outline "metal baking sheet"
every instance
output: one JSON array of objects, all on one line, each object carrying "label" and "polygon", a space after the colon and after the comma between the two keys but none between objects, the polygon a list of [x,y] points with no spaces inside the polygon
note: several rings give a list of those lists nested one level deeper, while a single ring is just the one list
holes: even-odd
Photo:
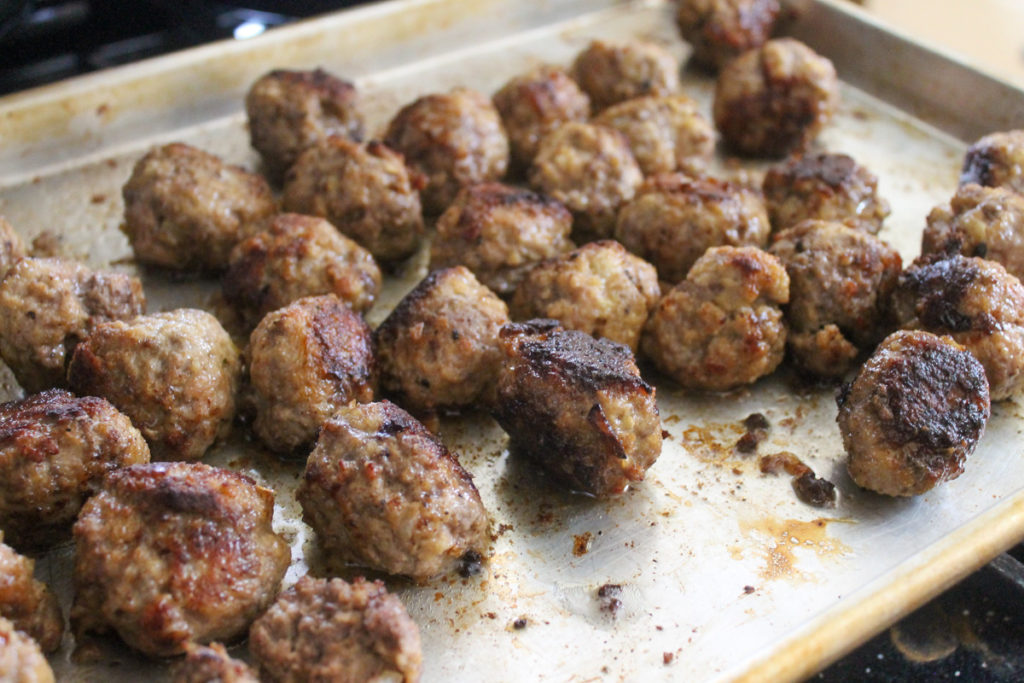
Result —
[{"label": "metal baking sheet", "polygon": [[[484,575],[468,579],[448,577],[421,587],[389,579],[419,625],[424,642],[424,681],[786,680],[807,676],[1024,537],[1024,411],[1016,401],[996,404],[987,434],[960,478],[914,500],[893,500],[858,490],[844,472],[832,390],[796,390],[783,374],[726,396],[686,394],[667,383],[659,387],[659,404],[668,439],[647,480],[613,501],[596,501],[559,492],[508,454],[504,434],[484,414],[445,418],[440,433],[472,473],[493,519],[494,543]],[[273,31],[252,41],[217,44],[0,99],[0,212],[28,239],[47,231],[59,236],[63,255],[134,273],[127,242],[118,230],[122,209],[120,190],[135,160],[154,144],[180,139],[254,168],[241,102],[250,82],[270,68],[322,66],[358,82],[372,128],[379,130],[399,106],[422,94],[464,83],[487,93],[537,61],[567,64],[590,39],[640,37],[661,42],[684,59],[688,49],[675,32],[670,4],[660,1],[567,0],[526,3],[509,0],[400,0],[356,9]],[[916,254],[926,212],[953,194],[965,144],[986,131],[1024,126],[1024,93],[875,24],[864,13],[830,0],[809,3],[790,31],[834,59],[844,84],[839,114],[818,141],[824,150],[848,152],[880,177],[880,191],[894,207],[881,236],[895,244],[908,262]],[[302,463],[281,461],[238,434],[207,459],[248,473],[277,489],[276,527],[293,541],[293,561],[287,584],[318,563],[310,532],[301,521],[292,493]],[[765,413],[773,426],[759,453],[790,450],[839,487],[839,505],[830,511],[811,508],[796,500],[788,478],[759,474],[755,458],[742,458],[732,450],[746,414]],[[167,662],[150,662],[112,644],[107,662],[75,665],[68,637],[52,661],[60,681],[160,680],[167,677]],[[217,310],[215,281],[173,281],[142,271],[151,312],[188,304]],[[66,612],[70,605],[70,547],[61,546],[39,561],[39,575],[56,586]],[[423,272],[423,256],[390,282],[369,320],[375,324]],[[683,85],[709,114],[713,81],[686,70]],[[603,609],[596,592],[605,584],[622,585],[619,610]],[[7,373],[0,376],[0,399],[21,393]]]}]

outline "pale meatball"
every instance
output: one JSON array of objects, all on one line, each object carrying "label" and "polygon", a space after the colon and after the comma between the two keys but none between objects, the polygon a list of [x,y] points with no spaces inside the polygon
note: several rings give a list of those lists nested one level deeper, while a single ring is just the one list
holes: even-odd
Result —
[{"label": "pale meatball", "polygon": [[[0,618],[8,620],[18,629],[33,638],[44,652],[54,652],[60,645],[64,627],[64,619],[56,597],[45,584],[34,578],[35,561],[17,553],[4,543],[0,542]],[[0,532],[0,541],[4,540]]]},{"label": "pale meatball", "polygon": [[1024,194],[1024,129],[1019,129],[989,134],[979,139],[969,147],[966,153],[960,177],[960,184],[974,183],[990,187],[1001,187]]},{"label": "pale meatball", "polygon": [[0,215],[0,281],[15,262],[21,258],[25,257],[28,253],[25,243],[21,237],[4,217]]},{"label": "pale meatball", "polygon": [[148,441],[153,460],[192,460],[200,458],[215,441],[228,433],[236,408],[236,393],[240,372],[238,353],[229,335],[212,315],[196,309],[180,309],[163,313],[140,316],[129,322],[118,321],[101,324],[77,347],[69,367],[69,382],[76,393],[103,397],[128,416]]},{"label": "pale meatball", "polygon": [[595,111],[600,111],[610,106],[630,99],[647,95],[669,95],[678,92],[680,63],[667,49],[653,43],[638,40],[616,43],[601,41],[592,41],[576,58],[572,66],[572,76],[588,96]]},{"label": "pale meatball", "polygon": [[51,668],[37,643],[7,620],[0,616],[0,681],[15,683],[53,683],[55,679]]},{"label": "pale meatball", "polygon": [[716,71],[737,56],[751,49],[759,47],[772,36],[780,10],[779,0],[680,0],[676,14],[676,21],[682,36],[692,47],[695,62],[712,71]]},{"label": "pale meatball", "polygon": [[259,679],[248,665],[229,656],[222,644],[212,642],[209,646],[191,645],[186,646],[186,657],[175,669],[173,683],[259,683]]}]

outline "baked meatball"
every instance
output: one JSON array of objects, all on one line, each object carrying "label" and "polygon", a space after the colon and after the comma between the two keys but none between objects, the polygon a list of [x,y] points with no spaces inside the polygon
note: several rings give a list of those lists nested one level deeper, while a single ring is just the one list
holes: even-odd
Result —
[{"label": "baked meatball", "polygon": [[742,155],[758,157],[780,157],[807,147],[833,115],[839,100],[838,80],[832,63],[795,39],[783,38],[768,41],[760,48],[750,50],[727,64],[719,74],[713,102],[713,119],[724,141],[731,149]]},{"label": "baked meatball", "polygon": [[693,61],[704,67],[715,72],[737,56],[751,49],[760,47],[772,34],[781,8],[777,0],[680,0],[676,14],[676,21],[682,36],[691,45]]},{"label": "baked meatball", "polygon": [[420,582],[458,568],[467,557],[480,559],[488,545],[488,518],[472,479],[441,441],[401,407],[386,401],[377,403],[347,405],[323,424],[316,446],[308,458],[303,480],[296,494],[303,510],[303,519],[315,530],[323,548],[332,560],[357,564],[391,574],[406,575]]},{"label": "baked meatball", "polygon": [[655,265],[661,279],[674,284],[683,280],[693,265],[711,246],[766,246],[771,229],[767,214],[759,194],[741,186],[713,178],[690,178],[678,173],[648,179],[639,190],[637,196],[620,209],[613,236],[628,249]]},{"label": "baked meatball", "polygon": [[962,473],[966,458],[972,453],[983,434],[990,412],[988,386],[984,370],[972,354],[948,338],[921,331],[898,331],[886,338],[862,368],[853,382],[842,389],[837,398],[839,412],[837,420],[848,457],[847,464],[851,478],[860,486],[889,496],[912,496],[926,492],[940,482],[956,478]]},{"label": "baked meatball", "polygon": [[411,177],[401,155],[380,142],[372,141],[364,145],[340,138],[332,137],[302,154],[287,174],[282,201],[286,210],[325,218],[341,232],[371,252],[374,257],[385,263],[399,262],[416,251],[424,232],[418,180]]},{"label": "baked meatball", "polygon": [[526,190],[498,183],[482,183],[463,188],[454,201],[436,222],[436,234],[431,245],[430,266],[431,270],[460,265],[466,266],[481,283],[500,295],[510,295],[525,273],[535,264],[543,259],[556,256],[574,248],[569,236],[572,226],[572,215],[559,201]]},{"label": "baked meatball", "polygon": [[153,656],[169,656],[184,652],[188,643],[237,638],[273,600],[290,561],[289,544],[271,529],[274,493],[241,474],[196,462],[138,464],[109,474],[100,492],[86,502],[74,527],[75,547],[74,571],[75,597],[70,618],[77,638],[113,629],[129,646]]},{"label": "baked meatball", "polygon": [[322,142],[331,136],[345,137],[359,141],[363,135],[363,117],[359,107],[358,93],[354,85],[319,68],[311,71],[273,70],[259,78],[248,91],[245,100],[251,143],[260,155],[268,174],[279,180],[305,149]]},{"label": "baked meatball", "polygon": [[21,237],[4,218],[0,215],[0,280],[2,280],[6,273],[17,260],[26,256],[28,252],[25,244]]},{"label": "baked meatball", "polygon": [[52,671],[38,644],[30,637],[15,627],[9,620],[0,617],[0,681],[15,683],[53,683],[55,679]]},{"label": "baked meatball", "polygon": [[369,402],[373,400],[376,365],[373,354],[371,330],[361,317],[332,295],[300,299],[266,316],[252,333],[248,352],[250,381],[257,414],[252,428],[263,443],[273,450],[286,453],[310,444],[315,438],[320,425],[338,409],[351,401]]},{"label": "baked meatball", "polygon": [[566,205],[572,211],[574,219],[573,235],[578,243],[610,237],[615,224],[616,212],[623,203],[631,200],[644,177],[631,151],[626,137],[612,128],[586,123],[566,123],[543,139],[529,172],[529,184],[536,190],[552,197]]},{"label": "baked meatball", "polygon": [[487,401],[502,360],[497,335],[501,326],[509,321],[507,305],[478,281],[463,265],[432,272],[404,297],[374,333],[374,345],[380,373],[380,388],[414,413],[426,414],[442,408],[455,408],[472,406],[481,400]]},{"label": "baked meatball", "polygon": [[595,40],[578,54],[572,66],[572,76],[588,96],[595,111],[600,111],[610,106],[630,99],[647,95],[670,95],[679,91],[679,61],[665,48],[650,42],[634,41],[614,43]]},{"label": "baked meatball", "polygon": [[145,310],[145,298],[140,280],[127,275],[105,271],[93,271],[75,262],[58,259],[23,258],[13,265],[0,285],[0,354],[27,393],[66,385],[65,369],[67,361],[76,345],[99,324],[113,320],[134,318]]},{"label": "baked meatball", "polygon": [[401,109],[388,124],[384,142],[403,154],[408,165],[426,179],[421,195],[425,212],[432,215],[440,214],[452,201],[460,188],[471,183],[501,179],[507,170],[509,155],[509,144],[498,112],[487,96],[468,88],[456,87],[449,92],[423,96]]},{"label": "baked meatball", "polygon": [[130,418],[148,441],[153,460],[191,460],[200,458],[213,443],[229,431],[236,407],[235,397],[240,371],[238,353],[231,339],[215,317],[197,309],[179,309],[172,311],[138,317],[129,322],[117,321],[98,325],[86,340],[79,344],[71,361],[68,374],[72,390],[80,394],[104,397]]},{"label": "baked meatball", "polygon": [[260,683],[258,678],[248,665],[229,656],[222,644],[212,643],[208,646],[190,644],[186,646],[186,657],[175,669],[173,683]]},{"label": "baked meatball", "polygon": [[[64,621],[57,598],[44,583],[34,578],[34,561],[17,553],[4,543],[0,542],[0,617],[13,623],[14,627],[32,637],[44,652],[52,652],[59,647],[63,633]],[[0,532],[0,541],[4,538]]]},{"label": "baked meatball", "polygon": [[1024,129],[992,133],[982,137],[969,147],[966,153],[960,177],[960,184],[974,183],[990,187],[1002,187],[1024,194]]},{"label": "baked meatball", "polygon": [[422,656],[419,631],[399,599],[389,594],[381,581],[367,581],[359,576],[351,584],[339,578],[327,580],[304,576],[291,588],[285,591],[263,616],[250,628],[249,647],[265,679],[285,683],[304,681],[330,681],[334,683],[361,683],[365,681],[393,681],[397,683],[416,683],[421,676]]},{"label": "baked meatball", "polygon": [[263,229],[277,209],[271,190],[263,178],[240,167],[226,164],[219,157],[183,143],[174,143],[153,149],[138,161],[122,191],[125,207],[123,230],[128,237],[137,262],[170,269],[219,271],[226,267],[230,251],[241,240]]},{"label": "baked meatball", "polygon": [[641,348],[659,370],[686,388],[723,391],[752,383],[773,371],[783,359],[786,339],[786,330],[780,305],[789,301],[789,278],[783,265],[776,257],[756,247],[712,247],[694,265],[685,279],[661,298],[647,322],[641,341]]}]

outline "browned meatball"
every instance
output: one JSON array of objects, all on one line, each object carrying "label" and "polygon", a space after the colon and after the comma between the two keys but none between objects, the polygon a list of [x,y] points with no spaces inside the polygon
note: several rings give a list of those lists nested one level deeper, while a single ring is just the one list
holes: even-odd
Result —
[{"label": "browned meatball", "polygon": [[711,178],[690,178],[680,174],[672,174],[648,179],[633,200],[624,205],[619,213],[614,235],[627,249],[652,263],[663,280],[674,284],[684,279],[692,266],[711,246],[766,246],[771,228],[764,206],[758,193],[728,182]]},{"label": "browned meatball", "polygon": [[780,306],[789,300],[789,279],[781,262],[775,257],[754,247],[712,247],[694,265],[686,279],[662,297],[647,322],[641,342],[641,348],[660,370],[686,388],[722,391],[749,384],[772,372],[783,359],[786,337]]},{"label": "browned meatball", "polygon": [[469,88],[457,87],[448,92],[423,96],[401,109],[389,123],[385,137],[387,144],[404,155],[407,164],[426,179],[426,184],[421,193],[424,211],[433,215],[441,213],[452,201],[460,188],[471,183],[501,179],[506,173],[509,157],[509,144],[498,111],[486,96]]},{"label": "browned meatball", "polygon": [[467,407],[488,399],[501,362],[498,331],[509,320],[506,304],[485,287],[463,265],[432,272],[405,296],[376,330],[374,336],[375,353],[379,364],[381,389],[413,412],[425,413],[442,408]]},{"label": "browned meatball", "polygon": [[302,154],[287,174],[282,201],[285,210],[324,217],[340,231],[371,252],[374,257],[386,263],[402,260],[415,251],[424,233],[424,229],[418,185],[410,175],[401,155],[380,142],[372,141],[364,145],[340,138],[332,137]]},{"label": "browned meatball", "polygon": [[[59,647],[64,628],[63,616],[56,597],[45,584],[34,578],[34,561],[17,553],[4,543],[0,542],[0,617],[13,623],[15,627],[33,638],[44,652],[52,652]],[[0,533],[1,542],[4,534]]]},{"label": "browned meatball", "polygon": [[249,646],[264,679],[278,683],[298,683],[306,681],[330,681],[334,683],[362,683],[366,681],[393,681],[397,683],[416,683],[421,676],[422,656],[419,631],[399,599],[388,593],[383,583],[358,577],[351,584],[339,578],[327,580],[304,576],[291,588],[285,591],[263,616],[254,623],[250,631]]},{"label": "browned meatball", "polygon": [[531,187],[565,204],[574,215],[573,236],[579,243],[609,237],[614,227],[616,214],[620,206],[631,199],[643,180],[643,176],[624,135],[613,129],[587,123],[567,123],[545,137],[542,141],[529,173],[529,180]]},{"label": "browned meatball", "polygon": [[780,10],[778,0],[680,0],[676,15],[676,20],[682,36],[692,47],[694,60],[703,67],[716,71],[738,55],[751,49],[759,47],[772,35]]},{"label": "browned meatball", "polygon": [[7,221],[0,215],[0,279],[1,281],[12,265],[18,260],[26,256],[28,252],[24,242],[21,237]]},{"label": "browned meatball", "polygon": [[372,401],[375,381],[375,363],[370,329],[360,316],[350,310],[333,295],[300,299],[266,316],[252,333],[248,352],[250,377],[257,414],[253,425],[255,433],[272,450],[286,453],[307,445],[313,441],[321,424],[339,408],[354,400],[364,402]]},{"label": "browned meatball", "polygon": [[129,645],[149,655],[168,656],[184,652],[187,643],[238,638],[274,598],[291,559],[287,542],[271,529],[274,493],[241,474],[199,463],[154,463],[123,468],[108,476],[101,491],[86,503],[74,527],[75,545],[74,580],[76,591],[71,617],[77,639],[112,629]]},{"label": "browned meatball", "polygon": [[543,259],[555,256],[574,248],[569,236],[572,226],[572,215],[560,202],[527,190],[496,183],[482,183],[463,188],[437,222],[436,235],[431,246],[430,269],[436,269],[459,265],[465,265],[480,282],[500,295],[508,295],[513,291],[527,270]]},{"label": "browned meatball", "polygon": [[259,679],[247,664],[229,656],[222,644],[214,643],[208,646],[190,644],[186,646],[187,657],[175,668],[173,683],[259,683]]},{"label": "browned meatball", "polygon": [[53,683],[55,679],[51,668],[36,642],[30,637],[16,628],[10,621],[0,617],[0,681],[15,683]]},{"label": "browned meatball", "polygon": [[762,157],[779,157],[806,147],[832,117],[839,100],[838,82],[835,70],[830,61],[794,39],[784,38],[767,41],[761,48],[748,51],[727,64],[719,74],[713,104],[713,116],[716,126],[729,147],[739,154]]},{"label": "browned meatball", "polygon": [[357,90],[353,84],[318,68],[310,71],[274,70],[264,75],[253,84],[246,96],[245,103],[252,146],[258,151],[269,174],[279,180],[304,150],[334,136],[360,140],[363,134],[363,117],[359,107]]},{"label": "browned meatball", "polygon": [[145,297],[139,279],[124,274],[102,271],[94,271],[74,262],[57,259],[23,258],[14,265],[0,284],[0,354],[24,389],[33,392],[66,385],[65,366],[75,346],[99,324],[107,321],[132,318],[145,310]]},{"label": "browned meatball", "polygon": [[1024,194],[1024,129],[992,133],[980,138],[967,149],[960,178],[960,184],[974,183],[990,187],[1002,187]]},{"label": "browned meatball", "polygon": [[172,311],[138,317],[128,322],[117,321],[100,325],[77,347],[69,367],[69,382],[76,393],[103,397],[131,418],[148,442],[154,460],[190,460],[200,458],[215,441],[228,433],[236,408],[235,396],[240,372],[238,353],[229,335],[212,315],[196,309],[180,309]]},{"label": "browned meatball", "polygon": [[572,76],[590,98],[594,110],[599,111],[609,106],[637,97],[648,95],[669,95],[678,92],[680,65],[676,58],[664,48],[653,43],[638,40],[626,42],[614,43],[594,40],[576,58],[572,67]]},{"label": "browned meatball", "polygon": [[122,191],[125,205],[125,221],[122,227],[130,242],[136,259],[141,263],[172,269],[222,270],[226,266],[231,249],[243,239],[263,229],[278,207],[264,178],[239,167],[226,164],[217,156],[182,143],[173,143],[152,150],[138,161]]},{"label": "browned meatball", "polygon": [[966,458],[972,453],[983,434],[990,413],[989,392],[984,370],[972,354],[948,338],[921,331],[899,331],[886,338],[862,368],[852,383],[844,387],[838,396],[839,412],[837,420],[848,457],[847,465],[851,478],[860,486],[889,496],[911,496],[926,492],[940,482],[956,478],[962,473]]}]

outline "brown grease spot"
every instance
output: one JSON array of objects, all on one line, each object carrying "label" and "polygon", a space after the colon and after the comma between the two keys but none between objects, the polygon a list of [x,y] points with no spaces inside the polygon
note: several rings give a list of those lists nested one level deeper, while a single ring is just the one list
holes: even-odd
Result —
[{"label": "brown grease spot", "polygon": [[590,549],[592,541],[592,532],[586,532],[582,534],[574,536],[573,551],[573,556],[580,557],[586,554]]},{"label": "brown grease spot", "polygon": [[767,539],[763,547],[765,563],[758,575],[767,580],[775,580],[785,578],[807,578],[797,568],[798,556],[793,552],[797,548],[812,551],[820,558],[837,557],[850,553],[850,547],[827,535],[827,526],[830,522],[845,521],[833,518],[819,518],[809,521],[767,518],[758,520],[740,522],[741,531],[749,538]]}]

